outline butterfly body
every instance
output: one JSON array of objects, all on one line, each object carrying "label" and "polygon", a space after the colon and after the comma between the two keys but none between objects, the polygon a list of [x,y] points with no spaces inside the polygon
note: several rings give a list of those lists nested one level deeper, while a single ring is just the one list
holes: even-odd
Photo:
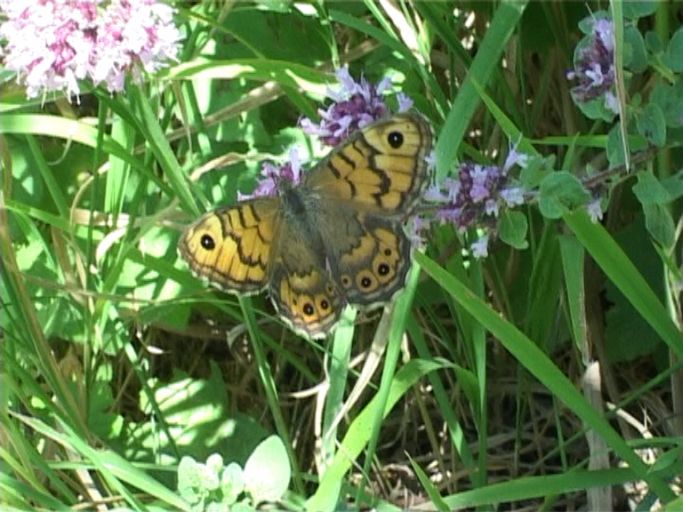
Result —
[{"label": "butterfly body", "polygon": [[195,274],[231,293],[250,294],[267,288],[277,312],[296,332],[312,338],[324,337],[336,323],[345,304],[365,306],[386,303],[403,287],[411,260],[410,243],[402,228],[402,224],[415,207],[428,180],[425,158],[431,149],[431,130],[427,122],[418,114],[401,114],[371,125],[357,132],[308,173],[300,185],[281,183],[277,196],[252,199],[209,213],[187,228],[180,241],[179,250]]}]

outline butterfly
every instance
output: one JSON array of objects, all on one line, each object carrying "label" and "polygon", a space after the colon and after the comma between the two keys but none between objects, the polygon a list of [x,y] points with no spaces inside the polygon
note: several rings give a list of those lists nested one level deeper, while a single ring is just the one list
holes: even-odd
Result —
[{"label": "butterfly", "polygon": [[386,303],[403,287],[411,262],[411,242],[403,230],[403,223],[416,207],[429,180],[429,171],[426,159],[432,148],[432,132],[429,124],[420,114],[408,112],[375,122],[355,132],[305,175],[297,186],[284,180],[278,183],[278,196],[253,198],[208,213],[184,230],[179,242],[179,251],[194,274],[226,292],[246,295],[268,290],[272,302],[280,317],[298,334],[311,338],[324,338],[336,324],[346,304],[370,307]]}]

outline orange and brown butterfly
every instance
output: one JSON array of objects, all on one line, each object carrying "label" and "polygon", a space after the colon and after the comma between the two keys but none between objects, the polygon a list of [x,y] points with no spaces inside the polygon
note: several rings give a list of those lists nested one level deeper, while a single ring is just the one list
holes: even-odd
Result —
[{"label": "orange and brown butterfly", "polygon": [[297,186],[281,179],[276,197],[258,197],[210,212],[185,229],[179,243],[179,251],[195,274],[228,293],[251,294],[267,289],[277,313],[296,333],[313,338],[324,338],[336,324],[345,304],[368,306],[386,303],[403,287],[411,262],[411,244],[403,229],[404,220],[414,211],[429,180],[429,172],[426,160],[432,148],[431,126],[420,114],[408,112],[378,121],[355,132],[302,178]]}]

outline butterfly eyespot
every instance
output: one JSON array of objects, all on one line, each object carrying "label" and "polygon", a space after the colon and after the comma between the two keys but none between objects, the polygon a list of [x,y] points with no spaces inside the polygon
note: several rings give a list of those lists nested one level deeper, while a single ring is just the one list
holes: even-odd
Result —
[{"label": "butterfly eyespot", "polygon": [[382,276],[386,276],[390,272],[390,268],[388,264],[384,263],[380,263],[382,264],[379,264],[377,270],[378,274]]},{"label": "butterfly eyespot", "polygon": [[207,234],[205,234],[201,236],[200,242],[202,247],[207,250],[213,250],[216,246],[215,239],[214,241],[213,237]]},{"label": "butterfly eyespot", "polygon": [[403,144],[404,140],[403,134],[396,131],[388,133],[387,140],[390,146],[395,149],[399,148]]},{"label": "butterfly eyespot", "polygon": [[303,311],[305,315],[309,316],[313,315],[315,311],[313,305],[310,303],[306,303],[303,307]]},{"label": "butterfly eyespot", "polygon": [[350,286],[351,282],[349,276],[345,275],[341,277],[341,282],[344,287],[347,288]]},{"label": "butterfly eyespot", "polygon": [[392,254],[392,250],[388,248],[387,247],[384,251],[384,255],[386,256],[390,256]]},{"label": "butterfly eyespot", "polygon": [[369,277],[363,277],[360,282],[361,287],[363,288],[367,288],[371,286],[372,284],[372,279]]},{"label": "butterfly eyespot", "polygon": [[322,299],[320,302],[320,308],[323,310],[327,310],[329,307],[329,303],[326,299]]}]

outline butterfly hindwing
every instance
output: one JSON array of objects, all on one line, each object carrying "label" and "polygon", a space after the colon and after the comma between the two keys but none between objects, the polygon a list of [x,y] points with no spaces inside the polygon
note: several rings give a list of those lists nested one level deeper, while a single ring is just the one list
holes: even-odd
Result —
[{"label": "butterfly hindwing", "polygon": [[344,304],[341,294],[327,267],[324,249],[316,231],[297,229],[291,224],[282,224],[279,242],[272,263],[269,292],[275,308],[282,318],[297,332],[311,338],[323,338],[337,322]]},{"label": "butterfly hindwing", "polygon": [[319,212],[318,217],[319,228],[325,242],[332,272],[347,303],[365,306],[388,302],[398,290],[402,288],[411,263],[411,250],[410,243],[403,231],[400,221],[341,207],[334,209],[334,216],[325,211]]},{"label": "butterfly hindwing", "polygon": [[278,230],[280,218],[278,201],[274,198],[263,198],[241,202],[233,207],[219,209],[205,215],[186,229],[180,239],[179,250],[196,276],[206,279],[212,284],[228,292],[246,294],[259,292],[266,287],[268,280],[271,251]]}]

